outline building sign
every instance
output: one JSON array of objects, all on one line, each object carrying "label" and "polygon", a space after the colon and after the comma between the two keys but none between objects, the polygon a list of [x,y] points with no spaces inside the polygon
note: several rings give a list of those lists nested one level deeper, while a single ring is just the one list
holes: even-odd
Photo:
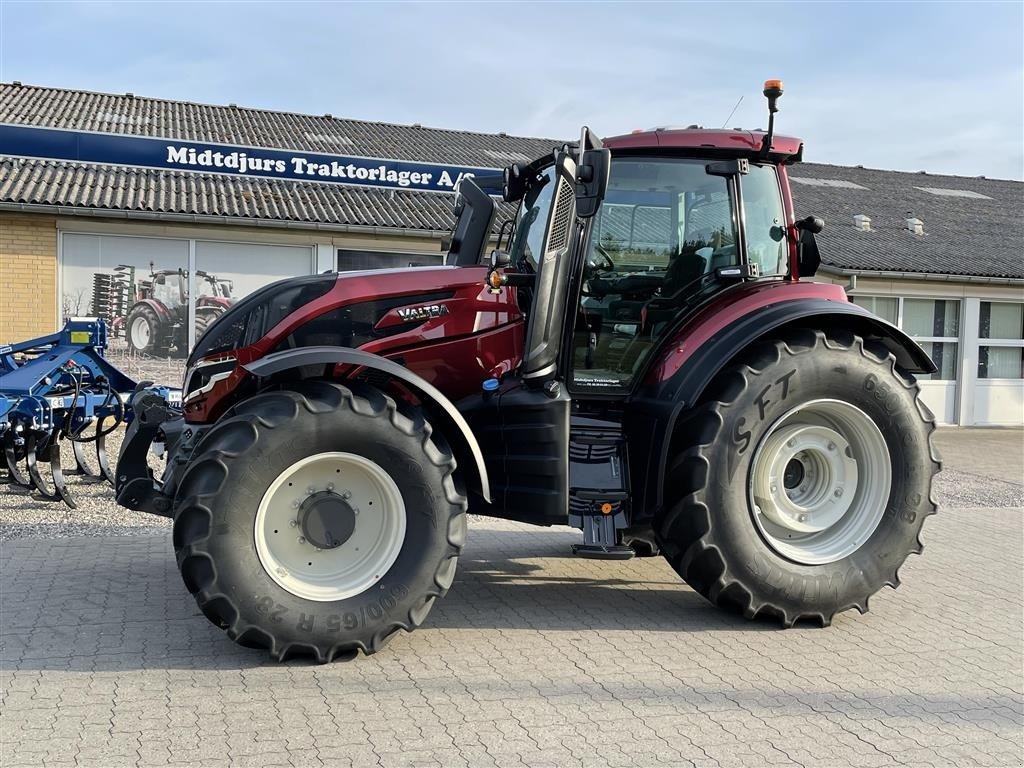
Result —
[{"label": "building sign", "polygon": [[78,131],[0,123],[0,156],[5,156],[96,164],[294,180],[446,193],[452,192],[463,176],[473,176],[481,187],[493,194],[500,193],[500,169],[318,153],[302,151],[240,146],[162,138]]}]

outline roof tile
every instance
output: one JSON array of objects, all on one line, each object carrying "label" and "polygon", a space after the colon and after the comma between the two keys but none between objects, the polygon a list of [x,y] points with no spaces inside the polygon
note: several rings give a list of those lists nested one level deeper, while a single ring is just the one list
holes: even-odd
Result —
[{"label": "roof tile", "polygon": [[[794,198],[798,216],[814,213],[826,219],[826,228],[818,237],[825,265],[843,269],[1024,279],[1024,186],[1021,182],[887,171],[806,163],[792,168]],[[0,122],[303,150],[335,154],[342,147],[349,154],[487,167],[504,163],[499,158],[539,157],[560,141],[397,125],[337,118],[0,83]],[[307,222],[441,232],[451,229],[451,197],[418,191],[396,191],[321,183],[107,166],[88,166],[56,161],[0,159],[0,202]],[[925,234],[917,237],[906,230],[905,218],[921,218]],[[859,231],[852,221],[856,213],[872,217],[872,231]],[[936,190],[958,190],[969,195],[936,194]]]}]

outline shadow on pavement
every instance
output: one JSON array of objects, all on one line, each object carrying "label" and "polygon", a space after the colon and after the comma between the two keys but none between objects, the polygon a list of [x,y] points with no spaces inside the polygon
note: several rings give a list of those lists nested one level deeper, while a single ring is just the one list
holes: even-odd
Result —
[{"label": "shadow on pavement", "polygon": [[[6,669],[110,670],[176,668],[205,669],[246,668],[270,663],[263,652],[239,648],[204,618],[182,584],[175,563],[168,533],[135,536],[29,539],[2,542],[2,602],[0,606],[0,666]],[[686,587],[661,557],[608,562],[576,559],[568,551],[577,536],[563,531],[494,530],[474,528],[450,593],[436,605],[420,632],[449,629],[610,630],[652,632],[765,631],[775,625],[750,623],[715,608]],[[404,640],[415,645],[419,632]]]}]

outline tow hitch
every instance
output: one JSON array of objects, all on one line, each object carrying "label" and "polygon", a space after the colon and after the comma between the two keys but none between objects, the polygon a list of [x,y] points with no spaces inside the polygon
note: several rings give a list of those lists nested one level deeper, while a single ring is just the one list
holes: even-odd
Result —
[{"label": "tow hitch", "polygon": [[151,448],[155,443],[163,445],[163,450],[170,456],[185,425],[181,410],[173,406],[160,394],[151,390],[141,389],[133,395],[130,403],[134,418],[126,432],[117,463],[116,490],[117,503],[128,508],[164,516],[170,516],[171,497],[161,493],[162,485],[155,477],[147,459]]}]

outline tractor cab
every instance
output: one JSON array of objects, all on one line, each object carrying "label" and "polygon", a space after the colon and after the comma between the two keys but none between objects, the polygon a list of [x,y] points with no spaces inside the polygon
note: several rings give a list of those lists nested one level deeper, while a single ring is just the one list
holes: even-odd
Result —
[{"label": "tractor cab", "polygon": [[[737,132],[718,132],[711,137],[722,146],[707,151],[708,131],[699,132],[703,147],[660,146],[661,131],[648,133],[649,146],[642,146],[640,136],[630,135],[627,148],[614,151],[604,199],[582,232],[561,230],[575,203],[568,185],[557,209],[557,163],[528,171],[508,255],[502,257],[515,277],[501,278],[518,287],[521,307],[531,307],[535,301],[533,280],[544,270],[570,272],[562,280],[574,283],[571,333],[566,336],[567,381],[576,393],[626,393],[638,382],[652,351],[676,325],[676,321],[717,294],[755,280],[770,281],[790,278],[790,234],[777,156],[753,163],[747,158],[720,159],[728,152],[739,154],[725,142],[735,143]],[[580,238],[574,264],[568,239],[563,257],[542,263],[544,254],[553,244],[550,237]],[[747,155],[756,154],[757,136],[745,133]],[[567,153],[558,163],[572,162]]]}]

